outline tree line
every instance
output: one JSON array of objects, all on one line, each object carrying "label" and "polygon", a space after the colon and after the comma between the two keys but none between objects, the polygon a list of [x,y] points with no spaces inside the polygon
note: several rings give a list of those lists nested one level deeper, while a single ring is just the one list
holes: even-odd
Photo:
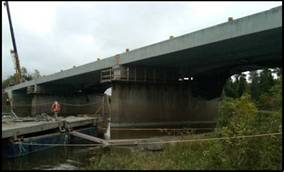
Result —
[{"label": "tree line", "polygon": [[[262,70],[249,71],[248,75],[248,79],[246,79],[246,75],[243,73],[234,75],[232,80],[232,77],[228,79],[224,87],[224,97],[239,98],[244,94],[248,94],[250,95],[253,102],[259,107],[265,108],[268,109],[273,109],[273,103],[271,99],[272,92],[279,92],[280,86],[280,82],[282,82],[282,68],[276,68],[272,69],[266,68]],[[275,76],[277,77],[273,77],[273,73]]]},{"label": "tree line", "polygon": [[[21,75],[22,81],[27,81],[41,77],[39,70],[35,69],[34,72],[30,73],[29,73],[25,67],[22,67],[21,70]],[[2,89],[6,89],[5,88],[16,84],[16,74],[12,74],[14,75],[10,75],[7,79],[3,80],[2,81]]]}]

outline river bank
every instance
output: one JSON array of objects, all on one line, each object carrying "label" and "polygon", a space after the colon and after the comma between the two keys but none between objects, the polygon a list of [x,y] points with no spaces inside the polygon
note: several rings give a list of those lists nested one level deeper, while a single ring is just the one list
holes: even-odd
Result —
[{"label": "river bank", "polygon": [[[120,170],[124,169],[129,170],[282,170],[282,110],[281,106],[273,109],[274,111],[270,113],[260,111],[256,105],[247,94],[237,99],[226,98],[220,103],[220,107],[218,121],[216,129],[212,132],[205,135],[187,134],[178,137],[185,139],[197,137],[205,138],[227,138],[225,139],[213,139],[205,141],[187,142],[165,144],[163,149],[159,151],[152,151],[136,149],[120,149],[114,148],[102,150],[94,152],[94,156],[89,159],[87,165],[82,169],[93,170]],[[278,102],[282,102],[281,98]]]},{"label": "river bank", "polygon": [[[131,148],[127,147],[115,147],[93,151],[91,157],[82,169],[87,170],[225,170],[262,169],[278,170],[282,168],[281,163],[280,156],[283,153],[274,154],[274,157],[269,156],[265,156],[265,153],[269,151],[274,152],[280,149],[282,135],[278,135],[273,137],[268,136],[247,138],[244,142],[257,143],[258,147],[262,147],[262,150],[254,150],[257,151],[261,151],[262,157],[254,163],[262,162],[264,164],[261,166],[254,165],[244,167],[235,165],[236,157],[239,152],[242,161],[248,161],[247,157],[241,154],[245,148],[246,144],[241,143],[237,140],[234,144],[235,139],[223,140],[216,140],[192,142],[163,144],[163,149],[154,150],[142,149],[139,146]],[[205,135],[183,136],[183,139],[199,139],[211,137],[217,137],[216,133],[211,133]],[[275,144],[273,148],[265,148],[266,142],[271,139]],[[229,146],[232,154],[228,154],[226,146]],[[252,157],[253,153],[250,156],[248,151],[247,156]],[[227,143],[232,142],[232,145]],[[258,156],[258,153],[253,155]],[[269,162],[266,165],[264,162]]]}]

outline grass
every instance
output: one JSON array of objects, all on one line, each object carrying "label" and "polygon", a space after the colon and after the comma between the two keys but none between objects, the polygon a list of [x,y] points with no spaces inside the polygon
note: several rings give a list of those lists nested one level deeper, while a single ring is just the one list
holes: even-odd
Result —
[{"label": "grass", "polygon": [[[124,169],[129,170],[158,170],[162,169],[167,170],[192,169],[198,165],[194,159],[203,156],[197,154],[201,148],[200,145],[195,144],[181,143],[172,143],[168,144],[165,144],[164,150],[160,151],[142,151],[139,149],[119,148],[113,147],[109,149],[99,150],[95,150],[93,158],[91,158],[89,163],[85,169],[90,170],[100,169],[101,170],[120,170]],[[198,138],[203,137],[203,135],[197,135],[193,136],[189,135],[183,138],[188,139],[193,137]]]},{"label": "grass", "polygon": [[[232,155],[229,155],[224,148],[227,143],[223,141],[219,140],[217,141],[209,141],[166,144],[163,151],[142,151],[138,149],[116,148],[115,147],[111,148],[93,151],[94,155],[84,169],[89,170],[215,170],[226,169],[230,170],[239,169],[243,169],[242,167],[234,166],[236,159],[232,158],[237,156],[243,149],[240,145],[236,145],[229,150],[233,150]],[[215,133],[210,133],[205,135],[187,135],[182,137],[185,139],[208,137],[215,137]],[[275,163],[274,166],[268,163],[266,167],[259,167],[259,169],[279,169],[279,163]],[[254,138],[259,144],[268,139],[264,137],[265,138]],[[270,157],[263,157],[262,161],[270,162]],[[262,150],[266,152],[270,150]],[[279,162],[278,158],[275,162]]]}]

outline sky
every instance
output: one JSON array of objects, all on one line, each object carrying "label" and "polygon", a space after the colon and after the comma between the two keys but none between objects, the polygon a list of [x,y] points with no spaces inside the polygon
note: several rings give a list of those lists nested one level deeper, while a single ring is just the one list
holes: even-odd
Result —
[{"label": "sky", "polygon": [[[77,66],[92,62],[97,60],[97,58],[103,59],[125,51],[126,47],[131,50],[152,44],[169,39],[169,36],[179,36],[202,29],[222,23],[227,22],[228,17],[239,18],[276,7],[282,5],[282,1],[276,1],[226,2],[199,1],[193,2],[166,2],[108,2],[104,1],[98,2],[53,2],[43,1],[45,2],[21,1],[15,2],[11,1],[9,4],[19,57],[21,66],[27,67],[28,72],[32,72],[36,69],[40,71],[41,75],[48,75]],[[7,12],[2,1],[2,80],[15,73],[14,65],[10,53],[12,45],[8,22]]]}]

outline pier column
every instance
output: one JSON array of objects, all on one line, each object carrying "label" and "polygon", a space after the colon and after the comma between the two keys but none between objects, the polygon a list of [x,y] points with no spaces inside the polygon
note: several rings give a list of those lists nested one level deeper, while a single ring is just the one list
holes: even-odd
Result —
[{"label": "pier column", "polygon": [[112,104],[111,102],[112,112],[111,119],[112,126],[158,126],[163,125],[167,126],[170,125],[178,126],[185,125],[199,125],[205,124],[214,125],[216,121],[218,106],[218,98],[214,98],[209,100],[199,97],[193,97],[192,94],[190,82],[162,83],[132,83],[128,82],[114,81],[112,89]]}]

